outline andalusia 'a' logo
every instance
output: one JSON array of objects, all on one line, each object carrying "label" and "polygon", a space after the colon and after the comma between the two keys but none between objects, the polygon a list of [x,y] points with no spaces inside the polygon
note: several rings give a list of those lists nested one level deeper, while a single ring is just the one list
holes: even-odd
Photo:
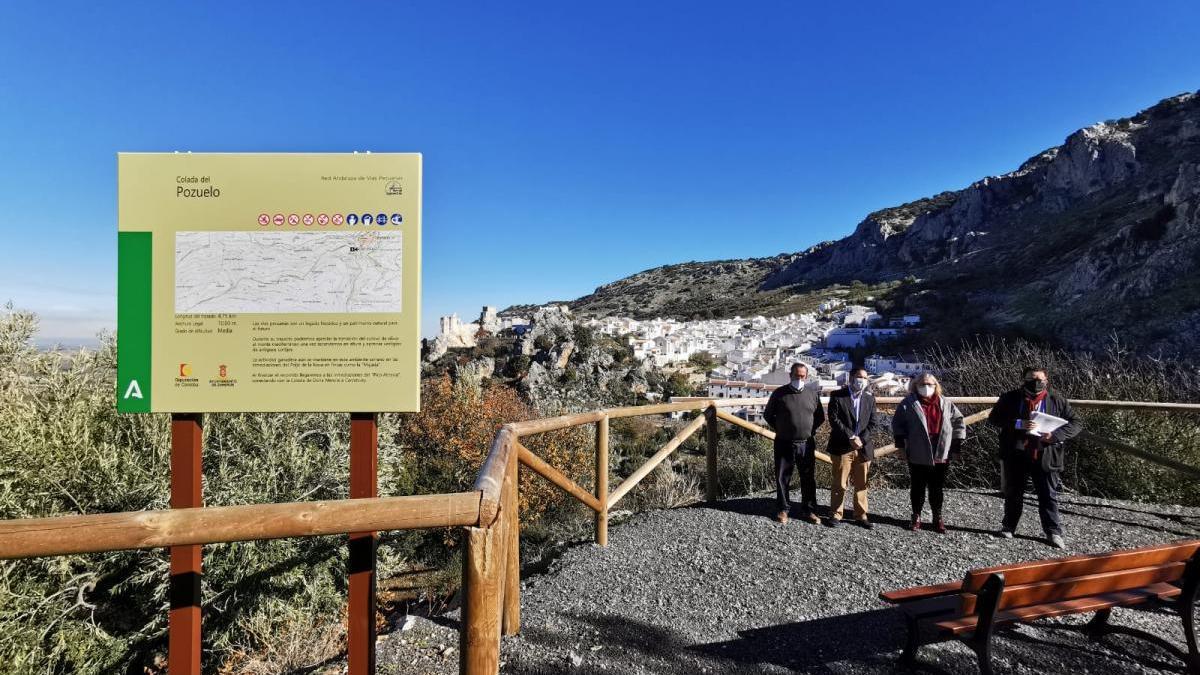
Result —
[{"label": "andalusia 'a' logo", "polygon": [[142,399],[144,398],[137,380],[131,380],[125,392],[124,397],[126,399]]}]

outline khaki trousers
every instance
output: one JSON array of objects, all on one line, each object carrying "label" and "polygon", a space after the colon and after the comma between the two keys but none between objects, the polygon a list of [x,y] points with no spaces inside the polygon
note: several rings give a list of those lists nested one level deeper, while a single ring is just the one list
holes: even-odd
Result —
[{"label": "khaki trousers", "polygon": [[842,520],[847,483],[852,483],[854,490],[854,518],[859,519],[867,518],[868,508],[867,478],[871,462],[862,458],[856,450],[840,455],[830,455],[832,467],[831,508],[833,519]]}]

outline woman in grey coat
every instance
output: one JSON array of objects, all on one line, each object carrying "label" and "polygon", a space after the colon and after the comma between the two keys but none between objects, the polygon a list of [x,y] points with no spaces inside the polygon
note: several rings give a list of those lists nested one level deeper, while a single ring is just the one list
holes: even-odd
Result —
[{"label": "woman in grey coat", "polygon": [[910,527],[914,532],[921,529],[921,516],[927,490],[932,511],[934,529],[943,534],[946,530],[942,516],[943,494],[946,475],[952,459],[959,457],[966,430],[963,416],[955,404],[943,396],[941,385],[933,374],[926,371],[914,378],[909,385],[909,393],[896,408],[892,428],[896,446],[906,457],[910,471],[912,516]]}]

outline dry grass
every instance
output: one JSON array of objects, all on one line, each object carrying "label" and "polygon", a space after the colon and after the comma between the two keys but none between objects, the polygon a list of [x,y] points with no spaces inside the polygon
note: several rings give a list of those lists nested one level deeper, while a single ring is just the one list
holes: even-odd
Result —
[{"label": "dry grass", "polygon": [[343,621],[324,621],[289,610],[280,618],[264,613],[257,614],[242,624],[242,630],[252,642],[248,647],[235,649],[221,669],[222,675],[284,675],[297,672],[309,672],[337,658],[343,651],[345,632]]}]

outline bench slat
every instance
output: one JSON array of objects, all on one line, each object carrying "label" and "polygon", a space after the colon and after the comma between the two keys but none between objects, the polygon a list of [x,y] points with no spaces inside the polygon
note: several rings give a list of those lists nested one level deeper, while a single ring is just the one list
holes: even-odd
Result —
[{"label": "bench slat", "polygon": [[[1027,606],[998,612],[996,616],[996,623],[1026,622],[1041,619],[1080,613],[1087,613],[1115,607],[1139,604],[1155,598],[1168,599],[1179,595],[1182,591],[1179,587],[1166,583],[1157,583],[1145,587],[1051,603]],[[934,622],[935,627],[956,635],[974,630],[978,620],[978,615],[969,615]]]},{"label": "bench slat", "polygon": [[1191,557],[1200,546],[1200,540],[1189,540],[1175,543],[1122,551],[1106,554],[1087,555],[1006,565],[969,571],[962,585],[962,591],[973,592],[979,591],[990,575],[996,573],[1004,573],[1007,587],[1043,581],[1082,576],[1182,562]]},{"label": "bench slat", "polygon": [[[1177,562],[1158,566],[1116,571],[1062,579],[1043,581],[1020,585],[1006,585],[1001,595],[998,609],[1004,609],[1063,601],[1145,587],[1158,583],[1171,582],[1181,579],[1186,567],[1185,563]],[[962,600],[962,614],[969,614],[975,612],[977,596],[973,594],[964,594]]]},{"label": "bench slat", "polygon": [[963,581],[957,581],[941,584],[924,586],[893,590],[894,591],[881,592],[879,597],[883,600],[893,604],[897,604],[958,593],[962,590]]}]

